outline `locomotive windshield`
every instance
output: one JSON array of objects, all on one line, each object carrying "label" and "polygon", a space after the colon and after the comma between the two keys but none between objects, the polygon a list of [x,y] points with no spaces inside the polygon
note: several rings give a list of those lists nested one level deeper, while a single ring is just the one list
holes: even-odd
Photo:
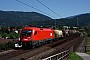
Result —
[{"label": "locomotive windshield", "polygon": [[32,32],[32,30],[22,30],[22,36],[31,36]]}]

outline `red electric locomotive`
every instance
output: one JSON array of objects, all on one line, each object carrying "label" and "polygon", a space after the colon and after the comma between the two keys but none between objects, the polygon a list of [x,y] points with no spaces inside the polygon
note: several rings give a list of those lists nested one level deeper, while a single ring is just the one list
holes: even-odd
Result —
[{"label": "red electric locomotive", "polygon": [[54,39],[54,30],[49,28],[44,28],[30,27],[25,27],[21,30],[20,37],[20,42],[16,44],[15,43],[15,47],[19,47],[28,46],[32,46],[37,45],[41,43],[43,43],[47,41],[51,41],[50,40]]}]

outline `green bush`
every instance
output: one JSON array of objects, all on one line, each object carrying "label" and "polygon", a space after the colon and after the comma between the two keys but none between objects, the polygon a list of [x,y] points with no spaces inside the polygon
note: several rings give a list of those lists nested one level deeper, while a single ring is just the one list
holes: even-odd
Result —
[{"label": "green bush", "polygon": [[9,36],[7,33],[4,33],[0,35],[3,37],[1,38],[5,38]]},{"label": "green bush", "polygon": [[1,38],[6,38],[7,37],[11,39],[15,38],[19,38],[20,35],[18,33],[14,33],[6,34],[8,33],[4,33],[0,35],[3,37]]}]

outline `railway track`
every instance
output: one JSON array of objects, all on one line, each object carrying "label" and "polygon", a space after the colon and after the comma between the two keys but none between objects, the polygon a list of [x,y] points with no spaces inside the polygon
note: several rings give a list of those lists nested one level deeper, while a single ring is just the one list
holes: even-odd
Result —
[{"label": "railway track", "polygon": [[[77,36],[73,36],[68,38],[70,38],[62,39],[62,40],[58,40],[59,41],[53,42],[51,44],[47,44],[38,48],[32,49],[31,50],[17,50],[17,51],[12,51],[13,52],[7,53],[8,54],[0,55],[0,60],[22,60],[22,59],[27,59],[36,55],[37,55],[45,51],[47,51],[53,48],[57,49],[57,51],[61,49],[64,50],[62,48],[71,43],[71,40],[73,42],[73,39],[78,37]],[[60,44],[63,45],[63,47],[57,47],[58,45],[60,45]],[[68,42],[68,44],[65,43]],[[69,40],[69,41],[68,40]],[[64,45],[63,44],[64,44]],[[67,48],[68,48],[68,47]],[[59,49],[58,49],[59,48]]]},{"label": "railway track", "polygon": [[50,50],[47,51],[35,56],[29,58],[26,60],[36,60],[43,59],[50,56],[61,52],[67,50],[73,46],[73,50],[77,48],[75,47],[79,47],[78,46],[74,46],[78,44],[78,45],[83,41],[81,40],[85,37],[79,37],[77,38],[72,40],[68,42],[55,47]]},{"label": "railway track", "polygon": [[[78,47],[80,44],[83,41],[85,37],[79,37],[75,39],[54,48],[53,51],[49,53],[53,53],[53,54],[49,54],[49,55],[47,54],[45,55],[45,54],[42,54],[42,56],[39,55],[38,57],[41,57],[41,58],[37,58],[37,60],[39,59],[43,59],[49,57],[50,58],[50,56],[52,56],[53,55],[54,57],[53,57],[54,59],[51,60],[57,60],[57,58],[59,57],[60,59],[64,56],[65,56],[62,60],[66,60],[69,55],[68,53],[70,53],[71,52],[71,48],[74,51],[78,50],[76,49],[76,46],[78,48]],[[61,54],[58,57],[57,56],[55,56],[56,54],[61,53],[68,50],[69,52],[63,54]],[[28,59],[28,60],[33,60],[36,56],[31,59]],[[67,56],[63,55],[66,54]],[[73,48],[72,47],[73,47]],[[54,52],[54,53],[53,52]],[[67,55],[68,54],[68,55]],[[48,55],[48,56],[47,56]],[[61,57],[61,58],[60,58]],[[48,59],[47,60],[48,60]]]},{"label": "railway track", "polygon": [[0,60],[7,60],[18,55],[28,52],[30,50],[15,50],[17,51],[13,51],[9,53],[2,55],[0,55]]}]

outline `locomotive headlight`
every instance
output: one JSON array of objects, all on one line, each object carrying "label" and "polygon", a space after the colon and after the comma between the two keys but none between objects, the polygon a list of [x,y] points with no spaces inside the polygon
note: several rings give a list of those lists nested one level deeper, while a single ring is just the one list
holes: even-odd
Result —
[{"label": "locomotive headlight", "polygon": [[29,39],[25,39],[23,40],[27,40]]}]

